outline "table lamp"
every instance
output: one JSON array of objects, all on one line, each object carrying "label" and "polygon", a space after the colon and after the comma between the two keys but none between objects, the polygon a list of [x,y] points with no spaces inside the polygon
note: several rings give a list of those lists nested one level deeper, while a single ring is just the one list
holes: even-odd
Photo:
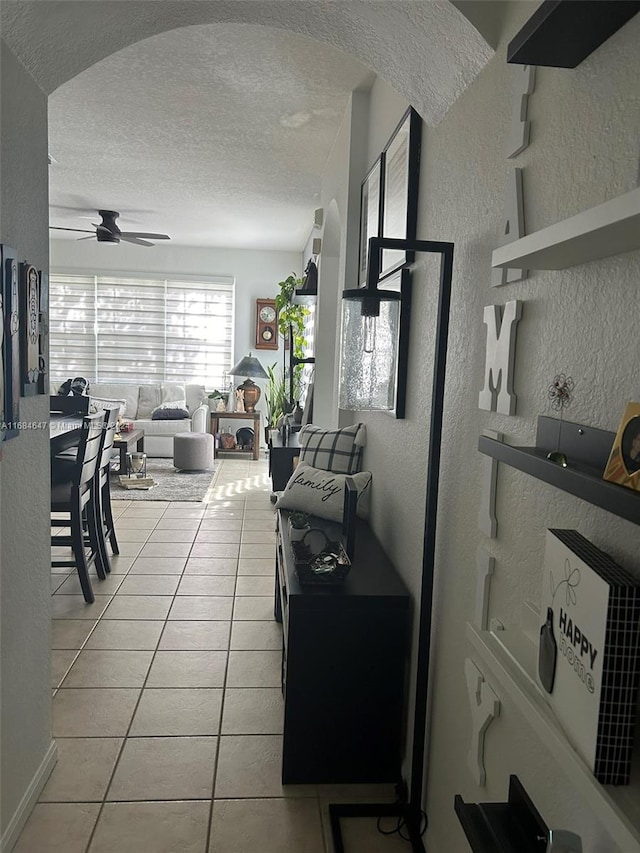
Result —
[{"label": "table lamp", "polygon": [[261,388],[252,381],[253,378],[267,379],[268,375],[259,361],[259,360],[250,354],[242,358],[230,371],[231,375],[246,376],[245,381],[236,388],[243,392],[244,405],[246,413],[254,413],[256,405],[261,395]]}]

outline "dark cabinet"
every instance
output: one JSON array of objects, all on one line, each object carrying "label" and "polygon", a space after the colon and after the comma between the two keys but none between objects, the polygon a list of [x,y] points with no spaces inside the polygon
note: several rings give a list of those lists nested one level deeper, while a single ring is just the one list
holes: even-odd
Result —
[{"label": "dark cabinet", "polygon": [[[355,559],[345,583],[337,587],[301,586],[296,579],[294,561],[288,538],[287,512],[279,512],[276,569],[275,617],[283,626],[282,684],[285,702],[282,783],[359,783],[398,782],[404,738],[408,654],[410,635],[410,599],[408,591],[364,521],[358,520]],[[340,533],[339,526],[316,520],[334,540]]]},{"label": "dark cabinet", "polygon": [[269,443],[269,471],[272,481],[272,488],[273,492],[284,490],[294,468],[294,461],[300,454],[300,447],[296,433],[291,433],[285,446],[283,444],[280,432],[273,429]]}]

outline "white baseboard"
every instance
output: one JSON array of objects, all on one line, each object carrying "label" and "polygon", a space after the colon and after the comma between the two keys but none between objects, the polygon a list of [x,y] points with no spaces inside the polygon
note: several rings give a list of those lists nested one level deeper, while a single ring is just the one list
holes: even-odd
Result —
[{"label": "white baseboard", "polygon": [[32,779],[9,823],[0,841],[0,853],[9,853],[13,848],[57,761],[57,742],[52,741],[48,750],[38,769]]}]

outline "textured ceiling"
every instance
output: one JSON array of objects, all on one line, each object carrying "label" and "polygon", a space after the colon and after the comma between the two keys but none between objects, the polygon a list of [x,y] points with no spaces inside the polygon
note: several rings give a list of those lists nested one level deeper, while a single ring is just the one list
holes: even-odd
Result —
[{"label": "textured ceiling", "polygon": [[82,227],[83,221],[60,208],[106,206],[122,211],[122,229],[165,231],[178,243],[301,249],[308,232],[322,171],[352,88],[369,85],[368,67],[378,74],[413,104],[427,123],[437,123],[494,53],[459,10],[446,0],[144,0],[5,0],[0,5],[3,37],[44,90],[51,93],[51,152],[58,162],[51,168],[51,201],[55,206],[53,224]]},{"label": "textured ceiling", "polygon": [[92,226],[78,217],[98,207],[119,210],[121,230],[160,231],[181,245],[301,250],[308,238],[318,201],[322,171],[340,127],[351,90],[371,83],[374,75],[353,58],[305,37],[248,25],[208,25],[178,29],[148,39],[102,60],[53,92],[49,106],[49,150],[56,162],[50,166],[51,225],[79,228]]}]

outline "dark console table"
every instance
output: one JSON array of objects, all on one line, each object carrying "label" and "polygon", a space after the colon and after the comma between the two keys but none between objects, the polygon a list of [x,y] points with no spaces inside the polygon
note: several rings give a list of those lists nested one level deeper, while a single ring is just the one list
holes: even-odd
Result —
[{"label": "dark console table", "polygon": [[300,454],[300,446],[297,433],[292,433],[289,437],[286,444],[283,444],[280,431],[272,430],[269,444],[269,471],[272,481],[272,488],[273,492],[284,490],[294,468],[293,462]]},{"label": "dark console table", "polygon": [[[288,537],[287,512],[279,510],[276,560],[275,619],[283,624],[282,686],[285,703],[282,776],[282,784],[399,782],[404,736],[407,670],[410,636],[410,595],[366,523],[358,519],[354,561],[344,585],[336,587],[301,586],[296,578],[294,561]],[[339,538],[340,526],[316,518],[314,525],[324,528],[332,539]]]}]

